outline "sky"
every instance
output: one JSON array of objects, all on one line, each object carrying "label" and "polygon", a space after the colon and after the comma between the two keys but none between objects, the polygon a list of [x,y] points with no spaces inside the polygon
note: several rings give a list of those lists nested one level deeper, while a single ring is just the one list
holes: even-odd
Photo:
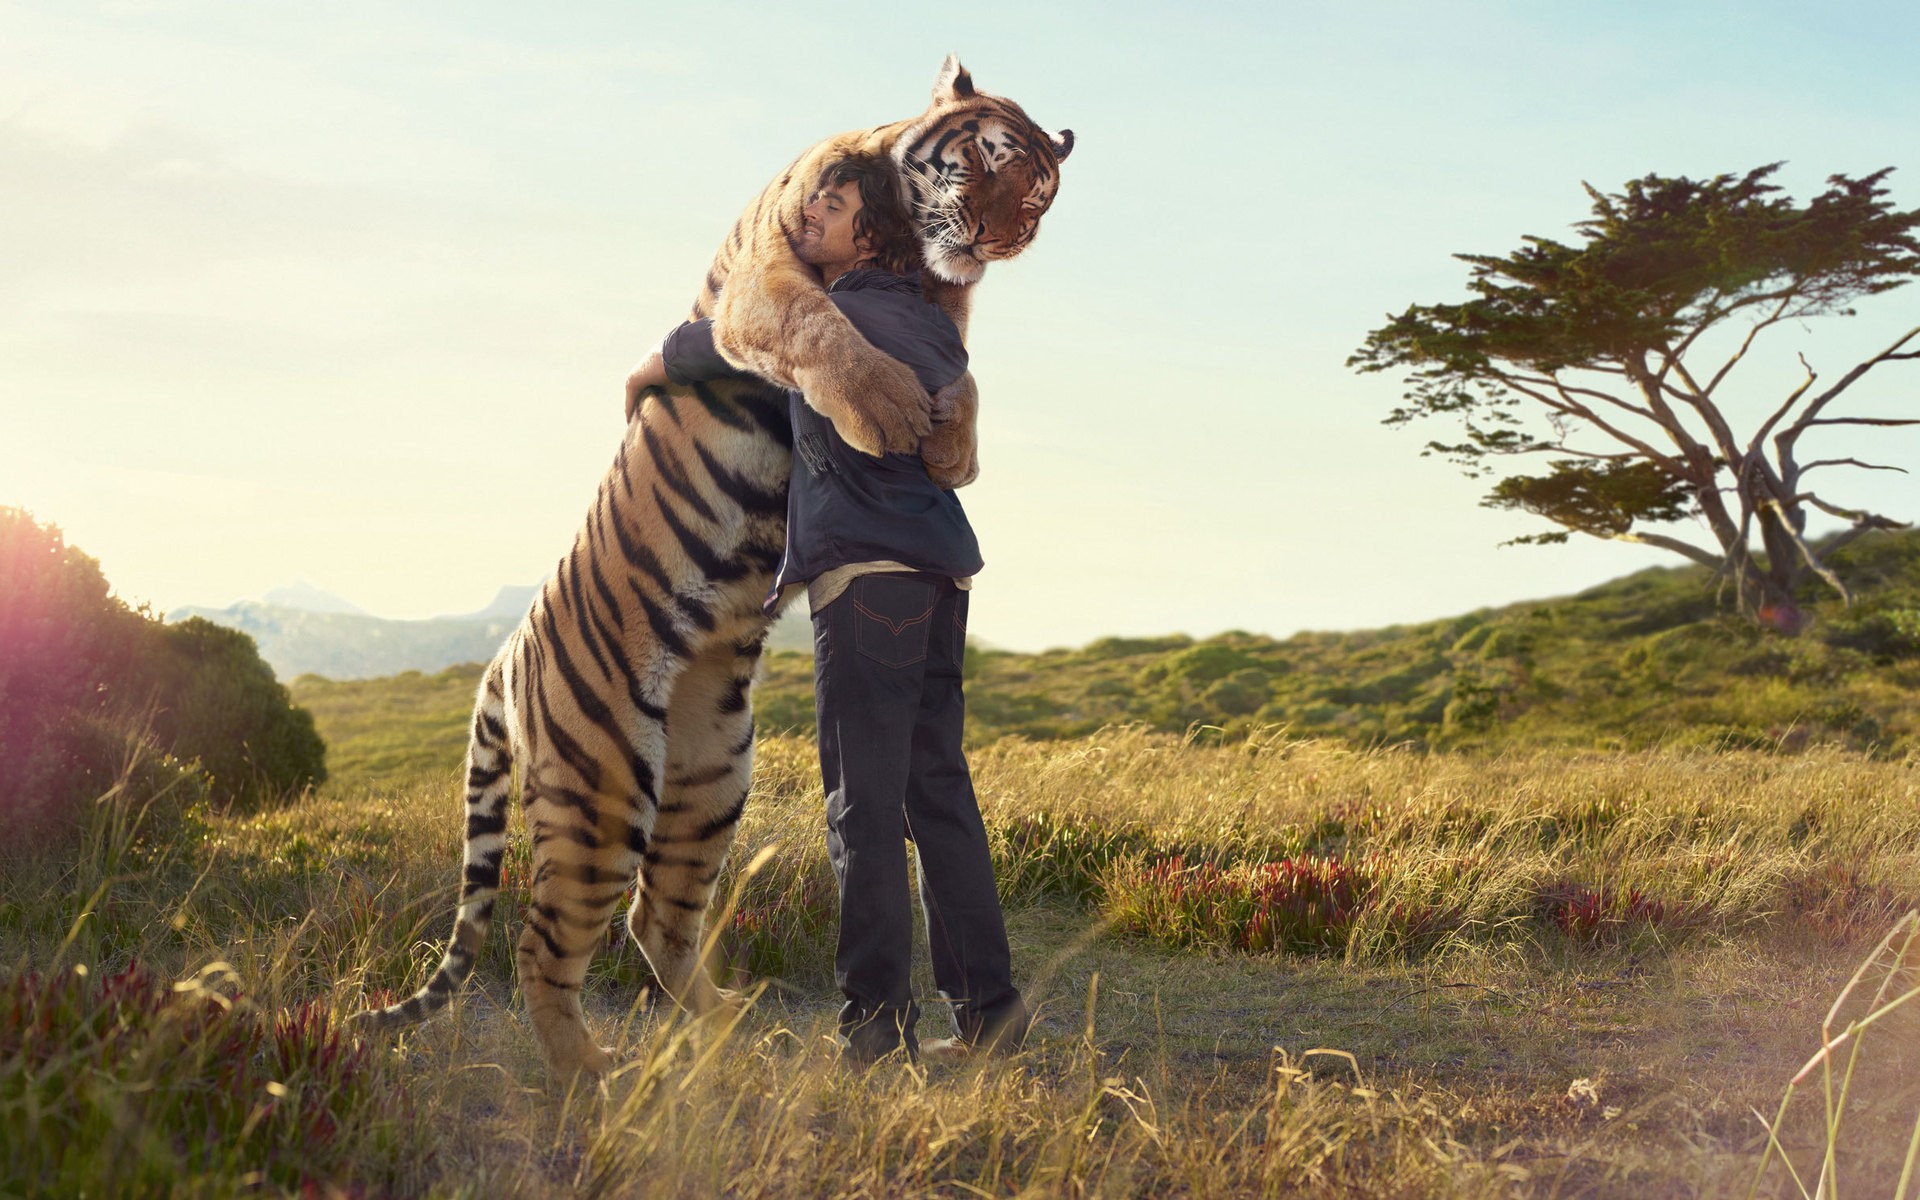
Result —
[{"label": "sky", "polygon": [[[1891,167],[1895,202],[1920,208],[1919,7],[1908,4],[1701,3],[1007,4],[738,4],[260,3],[256,0],[0,1],[0,501],[60,526],[132,603],[221,606],[302,579],[382,616],[412,618],[480,609],[501,585],[537,582],[567,547],[623,434],[621,384],[631,365],[682,317],[732,219],[794,154],[823,136],[919,113],[946,52],[958,51],[981,89],[1017,99],[1040,124],[1077,133],[1057,201],[1025,256],[993,267],[977,291],[969,339],[981,399],[981,480],[961,493],[988,560],[973,599],[973,633],[1012,650],[1077,645],[1102,636],[1365,628],[1567,592],[1677,557],[1583,538],[1565,547],[1500,547],[1541,523],[1477,506],[1484,487],[1418,450],[1450,427],[1383,428],[1401,387],[1343,364],[1390,311],[1464,296],[1463,252],[1506,253],[1531,234],[1564,238],[1588,210],[1582,180],[1608,190],[1650,172],[1701,177],[1786,160],[1777,181],[1803,199],[1831,174]],[[1800,352],[1829,380],[1920,322],[1920,287],[1864,302],[1857,317],[1771,332],[1732,383],[1735,413],[1765,412],[1798,381]],[[1912,476],[1834,472],[1831,495],[1906,518],[1920,515]],[[1913,412],[1920,364],[1886,367],[1856,389],[1855,413]],[[1920,432],[1878,430],[1818,447],[1920,469]]]}]

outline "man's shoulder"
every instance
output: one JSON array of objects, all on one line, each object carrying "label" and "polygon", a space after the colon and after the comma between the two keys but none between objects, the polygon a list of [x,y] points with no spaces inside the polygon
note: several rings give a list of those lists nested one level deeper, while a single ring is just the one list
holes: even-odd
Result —
[{"label": "man's shoulder", "polygon": [[908,296],[924,301],[924,293],[918,273],[902,274],[878,267],[859,267],[844,273],[831,282],[827,289],[830,295],[841,295],[859,293],[873,293],[879,295]]}]

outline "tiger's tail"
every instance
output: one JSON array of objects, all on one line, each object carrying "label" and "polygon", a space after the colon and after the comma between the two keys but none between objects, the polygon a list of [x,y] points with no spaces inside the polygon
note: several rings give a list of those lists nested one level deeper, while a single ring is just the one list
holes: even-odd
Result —
[{"label": "tiger's tail", "polygon": [[476,698],[467,757],[465,847],[462,892],[451,938],[440,965],[425,986],[405,1001],[387,1008],[362,1011],[352,1020],[377,1032],[420,1023],[446,1006],[473,970],[490,925],[494,902],[500,886],[512,770],[505,665],[510,659],[511,642],[487,669]]}]

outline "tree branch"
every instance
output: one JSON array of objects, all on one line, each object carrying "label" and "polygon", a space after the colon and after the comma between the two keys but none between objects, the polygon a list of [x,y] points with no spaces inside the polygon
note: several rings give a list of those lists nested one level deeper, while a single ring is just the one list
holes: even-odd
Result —
[{"label": "tree branch", "polygon": [[[1710,396],[1731,370],[1744,358],[1760,331],[1777,323],[1785,312],[1789,297],[1783,297],[1773,313],[1753,325],[1739,347],[1715,373],[1702,391],[1703,395]],[[1701,331],[1695,330],[1683,340],[1680,352],[1684,354],[1684,348]]]},{"label": "tree branch", "polygon": [[1803,475],[1809,471],[1824,466],[1849,465],[1868,470],[1891,471],[1899,473],[1909,473],[1906,468],[1889,465],[1867,463],[1853,458],[1817,460],[1798,469],[1798,474]]},{"label": "tree branch", "polygon": [[1723,559],[1688,543],[1666,535],[1640,532],[1606,533],[1586,531],[1601,539],[1654,546],[1680,554],[1701,565],[1718,570],[1723,566]]},{"label": "tree branch", "polygon": [[1920,425],[1920,419],[1845,417],[1839,418],[1822,418],[1815,420],[1804,420],[1799,423],[1799,427],[1806,427],[1830,425],[1858,425],[1892,427]]},{"label": "tree branch", "polygon": [[1808,567],[1841,597],[1844,606],[1851,606],[1851,594],[1836,574],[1820,560],[1795,527],[1785,508],[1777,499],[1769,498],[1762,503],[1774,512],[1779,530],[1797,550]]},{"label": "tree branch", "polygon": [[1920,326],[1916,326],[1897,339],[1885,350],[1852,368],[1837,383],[1814,399],[1798,421],[1779,436],[1786,439],[1789,447],[1801,432],[1815,421],[1821,411],[1847,388],[1880,362],[1911,357],[1911,355],[1899,353],[1904,345],[1920,334]]},{"label": "tree branch", "polygon": [[[1798,354],[1799,359],[1807,374],[1805,380],[1793,390],[1777,411],[1765,421],[1750,441],[1747,452],[1749,458],[1758,453],[1760,445],[1771,431],[1806,393],[1818,378],[1803,354]],[[1790,447],[1781,447],[1783,455],[1790,454]]]},{"label": "tree branch", "polygon": [[1816,496],[1810,494],[1797,498],[1831,515],[1845,519],[1865,528],[1895,529],[1908,527],[1906,523],[1863,510],[1846,509],[1823,500]]},{"label": "tree branch", "polygon": [[1685,473],[1681,465],[1670,456],[1661,452],[1650,443],[1612,425],[1587,406],[1570,399],[1558,398],[1536,388],[1525,385],[1518,377],[1503,377],[1503,381],[1514,390],[1535,400],[1551,410],[1567,414],[1588,422],[1621,443],[1629,446],[1647,458],[1658,463],[1677,478],[1685,478]]},{"label": "tree branch", "polygon": [[1827,552],[1829,556],[1867,533],[1886,528],[1906,528],[1906,525],[1897,524],[1890,526],[1856,525],[1837,535],[1828,543]]}]

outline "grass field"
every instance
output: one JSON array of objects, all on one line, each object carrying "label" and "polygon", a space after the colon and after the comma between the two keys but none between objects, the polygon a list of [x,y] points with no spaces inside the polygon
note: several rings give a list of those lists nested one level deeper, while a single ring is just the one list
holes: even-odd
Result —
[{"label": "grass field", "polygon": [[[630,1061],[602,1090],[567,1095],[550,1087],[514,994],[508,939],[499,929],[453,1013],[391,1043],[356,1043],[336,1022],[369,999],[422,982],[450,919],[458,853],[456,761],[376,785],[344,785],[259,816],[207,816],[122,790],[103,801],[78,858],[10,857],[0,915],[1,1195],[1063,1195],[1722,1196],[1811,1194],[1831,1147],[1832,1196],[1909,1196],[1920,1103],[1920,1027],[1895,947],[1875,946],[1920,899],[1920,766],[1822,749],[1799,755],[1667,752],[1434,756],[1287,740],[1271,731],[1219,746],[1124,727],[1065,742],[996,741],[973,756],[1023,982],[1040,1013],[1031,1046],[1012,1062],[843,1074],[831,1044],[833,905],[810,742],[765,738],[734,865],[764,860],[752,878],[733,877],[717,967],[760,998],[736,1029],[691,1028],[659,1003],[631,944],[611,938],[586,991],[594,1024]],[[1766,1130],[1839,999],[1830,1029],[1882,1012],[1794,1091],[1771,1150]],[[393,724],[341,730],[319,715],[337,754],[375,754]],[[517,897],[503,899],[499,923],[517,932]]]}]

